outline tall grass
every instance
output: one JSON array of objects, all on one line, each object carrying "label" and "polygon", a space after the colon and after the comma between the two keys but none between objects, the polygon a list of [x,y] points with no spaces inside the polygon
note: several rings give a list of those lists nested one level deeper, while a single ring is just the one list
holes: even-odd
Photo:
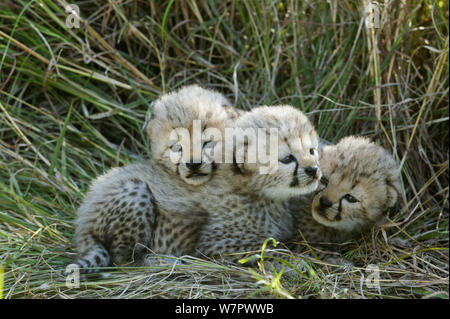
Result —
[{"label": "tall grass", "polygon": [[[380,28],[366,29],[362,10],[368,1],[233,0],[169,1],[78,1],[80,12],[80,28],[67,29],[65,8],[68,2],[61,0],[5,0],[0,3],[0,260],[4,270],[4,298],[145,297],[256,297],[267,295],[274,297],[321,297],[326,298],[371,297],[393,298],[448,297],[448,241],[449,197],[448,174],[449,72],[448,57],[449,47],[448,2],[425,0],[402,1],[392,0],[379,1]],[[149,269],[122,269],[106,278],[90,278],[78,289],[68,289],[60,272],[73,256],[73,219],[90,181],[108,168],[126,164],[147,155],[147,142],[142,128],[151,103],[158,95],[189,83],[198,83],[225,93],[238,108],[247,109],[264,104],[292,104],[310,115],[321,137],[333,142],[346,135],[355,134],[369,136],[390,150],[401,165],[403,186],[401,202],[389,228],[374,231],[361,241],[347,243],[345,257],[358,266],[347,270],[331,266],[306,255],[293,256],[283,273],[263,267],[251,269],[188,258],[185,264],[156,266]],[[364,284],[369,263],[380,268],[380,289],[373,289]]]}]

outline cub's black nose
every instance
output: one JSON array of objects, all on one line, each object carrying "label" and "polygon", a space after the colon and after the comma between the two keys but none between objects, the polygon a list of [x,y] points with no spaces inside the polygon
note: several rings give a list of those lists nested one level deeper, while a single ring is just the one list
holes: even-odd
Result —
[{"label": "cub's black nose", "polygon": [[332,207],[333,203],[325,197],[321,197],[319,201],[321,207],[326,208]]},{"label": "cub's black nose", "polygon": [[306,174],[309,176],[314,178],[316,176],[318,169],[318,167],[316,166],[309,166],[304,169]]},{"label": "cub's black nose", "polygon": [[201,162],[197,163],[192,162],[188,162],[187,164],[186,162],[186,166],[189,170],[194,171],[198,170],[202,164]]}]

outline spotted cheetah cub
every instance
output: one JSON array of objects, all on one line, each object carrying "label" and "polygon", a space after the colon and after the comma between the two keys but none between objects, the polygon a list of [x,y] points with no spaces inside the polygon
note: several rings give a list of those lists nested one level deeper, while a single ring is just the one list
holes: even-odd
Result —
[{"label": "spotted cheetah cub", "polygon": [[[197,185],[205,184],[213,176],[216,165],[212,156],[214,147],[221,143],[219,133],[223,134],[224,127],[231,125],[231,121],[237,114],[232,111],[229,102],[223,95],[211,90],[206,90],[194,84],[183,88],[177,92],[165,95],[154,104],[155,116],[149,123],[147,127],[147,133],[151,143],[151,150],[154,158],[159,164],[178,175],[186,184]],[[201,146],[201,150],[196,153],[196,146]]]},{"label": "spotted cheetah cub", "polygon": [[[303,113],[290,106],[273,106],[256,108],[240,116],[234,124],[238,136],[234,144],[235,174],[229,177],[229,183],[235,186],[233,192],[210,195],[209,200],[203,205],[210,205],[205,209],[209,212],[207,221],[201,229],[196,249],[200,255],[215,256],[253,250],[259,250],[264,240],[270,237],[283,241],[295,235],[296,231],[293,214],[287,209],[288,198],[313,192],[317,188],[321,175],[318,151],[318,136],[313,126]],[[251,160],[250,150],[258,152],[275,151],[274,161],[258,156]],[[270,128],[278,134],[267,136]],[[242,143],[237,143],[240,138]]]},{"label": "spotted cheetah cub", "polygon": [[[208,160],[217,143],[215,135],[205,134],[206,129],[223,130],[229,119],[223,107],[229,103],[221,94],[193,85],[163,96],[156,101],[153,106],[154,114],[148,126],[148,135],[150,139],[151,157],[148,161],[112,169],[94,181],[77,213],[75,240],[78,257],[76,264],[83,268],[125,264],[142,265],[149,246],[153,251],[169,254],[184,254],[192,251],[204,211],[194,200],[190,200],[191,194],[202,192],[208,183],[214,187],[219,169],[214,160]],[[191,145],[199,145],[198,151],[192,150]]]},{"label": "spotted cheetah cub", "polygon": [[311,204],[309,209],[303,204],[298,226],[307,241],[314,243],[333,243],[342,242],[359,236],[373,227],[384,223],[386,212],[396,204],[400,188],[399,166],[390,154],[384,149],[365,138],[349,136],[342,139],[335,145],[325,146],[321,154],[320,164],[323,173],[327,180],[326,187],[320,190],[309,200]]}]

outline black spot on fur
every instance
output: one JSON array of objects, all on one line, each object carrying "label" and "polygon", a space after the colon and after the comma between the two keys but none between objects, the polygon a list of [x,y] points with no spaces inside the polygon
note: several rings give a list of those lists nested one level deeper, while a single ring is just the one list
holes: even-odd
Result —
[{"label": "black spot on fur", "polygon": [[290,185],[290,187],[295,187],[299,185],[299,182],[297,177],[295,176],[291,182]]}]

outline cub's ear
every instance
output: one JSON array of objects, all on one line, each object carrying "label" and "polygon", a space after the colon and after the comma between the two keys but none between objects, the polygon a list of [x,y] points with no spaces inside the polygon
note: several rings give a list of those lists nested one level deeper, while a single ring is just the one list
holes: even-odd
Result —
[{"label": "cub's ear", "polygon": [[397,202],[399,194],[399,192],[396,187],[395,188],[392,184],[388,184],[386,187],[387,198],[386,201],[386,206],[387,208],[391,208],[395,206]]},{"label": "cub's ear", "polygon": [[386,176],[386,192],[387,196],[386,203],[387,208],[392,208],[397,204],[401,191],[401,183],[400,172],[399,168],[398,168],[391,170],[391,175]]},{"label": "cub's ear", "polygon": [[380,226],[384,225],[389,224],[389,219],[388,221],[387,216],[392,214],[396,212],[398,207],[396,207],[398,202],[399,192],[395,186],[391,183],[386,180],[386,198],[383,208],[384,206],[383,212],[384,213],[380,214],[379,218],[376,223],[376,224]]},{"label": "cub's ear", "polygon": [[143,129],[146,133],[146,142],[148,143],[148,147],[150,151],[152,151],[152,147],[151,146],[152,142],[151,137],[153,134],[152,128],[155,121],[154,119],[148,119],[144,124]]},{"label": "cub's ear", "polygon": [[151,136],[151,129],[155,121],[155,119],[153,115],[153,111],[152,109],[153,101],[151,105],[150,104],[150,109],[147,111],[144,124],[142,128],[142,130],[145,130],[148,138]]},{"label": "cub's ear", "polygon": [[143,130],[145,130],[147,133],[148,136],[151,132],[151,129],[153,125],[152,124],[156,121],[153,119],[149,119],[144,123]]}]

